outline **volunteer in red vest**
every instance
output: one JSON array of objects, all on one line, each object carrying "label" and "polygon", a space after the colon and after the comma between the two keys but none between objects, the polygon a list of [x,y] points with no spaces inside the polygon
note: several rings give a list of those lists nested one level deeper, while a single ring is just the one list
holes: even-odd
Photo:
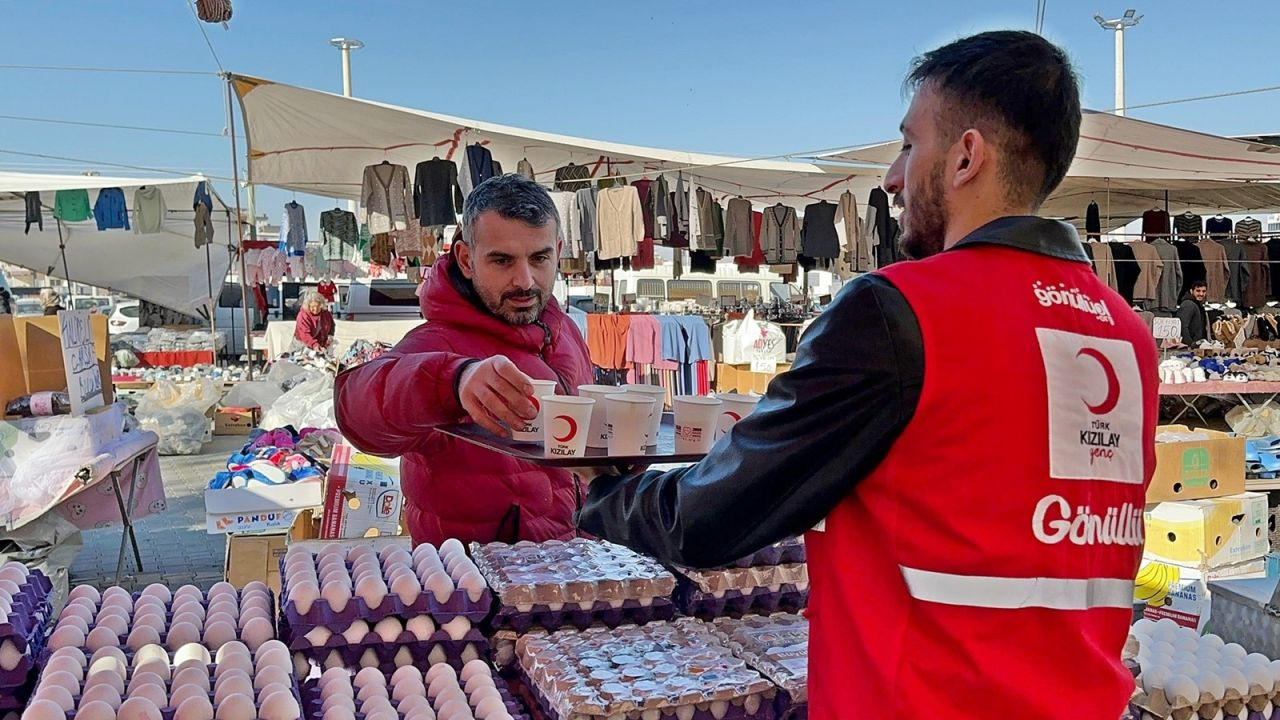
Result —
[{"label": "volunteer in red vest", "polygon": [[548,190],[518,175],[502,175],[483,182],[469,194],[464,207],[462,241],[434,263],[419,299],[426,323],[409,332],[391,352],[337,376],[334,404],[339,428],[357,448],[380,455],[400,455],[408,525],[415,544],[457,538],[464,542],[568,539],[574,536],[573,515],[582,495],[578,479],[567,471],[535,466],[436,432],[435,426],[471,420],[499,435],[537,416],[530,379],[555,381],[560,394],[577,394],[577,386],[592,383],[592,371],[584,340],[552,295],[558,264],[560,220]]},{"label": "volunteer in red vest", "polygon": [[1064,177],[1076,149],[1081,115],[1076,78],[1064,52],[1031,32],[988,32],[959,40],[917,58],[907,80],[914,97],[902,124],[903,146],[884,183],[903,209],[901,250],[912,259],[854,279],[806,333],[791,370],[772,381],[757,410],[719,440],[706,460],[682,470],[596,477],[579,517],[581,529],[672,562],[695,566],[721,565],[791,535],[806,532],[810,584],[809,713],[814,720],[921,716],[1114,720],[1126,706],[1134,682],[1121,663],[1142,547],[1145,486],[1153,472],[1158,360],[1150,331],[1119,295],[1097,279],[1073,227],[1033,215]]}]

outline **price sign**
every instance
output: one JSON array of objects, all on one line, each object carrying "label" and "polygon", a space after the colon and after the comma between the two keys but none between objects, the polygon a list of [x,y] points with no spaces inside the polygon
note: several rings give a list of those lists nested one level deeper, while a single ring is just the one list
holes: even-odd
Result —
[{"label": "price sign", "polygon": [[73,414],[80,416],[84,411],[104,405],[104,399],[100,371],[95,352],[93,331],[88,310],[63,311],[58,313],[60,335],[67,386]]},{"label": "price sign", "polygon": [[751,372],[755,373],[776,374],[777,370],[777,362],[776,358],[755,356],[751,359]]},{"label": "price sign", "polygon": [[1180,340],[1182,331],[1181,321],[1177,318],[1168,318],[1158,317],[1153,319],[1153,336],[1157,339]]}]

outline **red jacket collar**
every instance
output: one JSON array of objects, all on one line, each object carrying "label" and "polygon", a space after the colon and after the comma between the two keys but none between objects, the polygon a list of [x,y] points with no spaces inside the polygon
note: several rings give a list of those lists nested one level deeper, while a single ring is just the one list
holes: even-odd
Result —
[{"label": "red jacket collar", "polygon": [[543,325],[557,335],[567,318],[554,296],[549,300],[538,323],[523,326],[511,325],[480,306],[478,300],[472,301],[456,286],[449,269],[455,261],[450,253],[439,257],[425,280],[420,299],[421,310],[428,322],[448,325],[500,338],[509,343],[535,353],[542,349],[546,339]]}]

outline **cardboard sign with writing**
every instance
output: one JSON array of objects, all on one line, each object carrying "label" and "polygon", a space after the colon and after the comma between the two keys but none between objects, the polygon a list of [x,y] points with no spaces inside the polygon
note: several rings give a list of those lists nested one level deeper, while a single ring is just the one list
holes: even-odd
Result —
[{"label": "cardboard sign with writing", "polygon": [[105,400],[95,349],[95,340],[89,312],[85,310],[63,310],[58,313],[59,328],[68,393],[70,397],[73,414],[79,415],[92,408],[102,406]]},{"label": "cardboard sign with writing", "polygon": [[1153,336],[1157,339],[1163,339],[1176,340],[1180,339],[1182,330],[1181,321],[1177,318],[1164,318],[1158,317],[1153,319]]}]

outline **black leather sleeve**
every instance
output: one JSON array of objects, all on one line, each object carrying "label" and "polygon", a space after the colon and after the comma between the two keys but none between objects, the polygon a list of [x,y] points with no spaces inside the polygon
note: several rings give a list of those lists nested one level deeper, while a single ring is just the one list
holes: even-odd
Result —
[{"label": "black leather sleeve", "polygon": [[578,519],[581,530],[666,561],[693,567],[714,567],[727,564],[777,541],[800,533],[816,525],[879,464],[916,410],[925,369],[919,324],[902,294],[880,275],[864,275],[851,282],[806,332],[791,370],[775,378],[754,413],[741,421],[700,463],[668,472],[651,471],[625,477],[606,475],[594,479]]}]

